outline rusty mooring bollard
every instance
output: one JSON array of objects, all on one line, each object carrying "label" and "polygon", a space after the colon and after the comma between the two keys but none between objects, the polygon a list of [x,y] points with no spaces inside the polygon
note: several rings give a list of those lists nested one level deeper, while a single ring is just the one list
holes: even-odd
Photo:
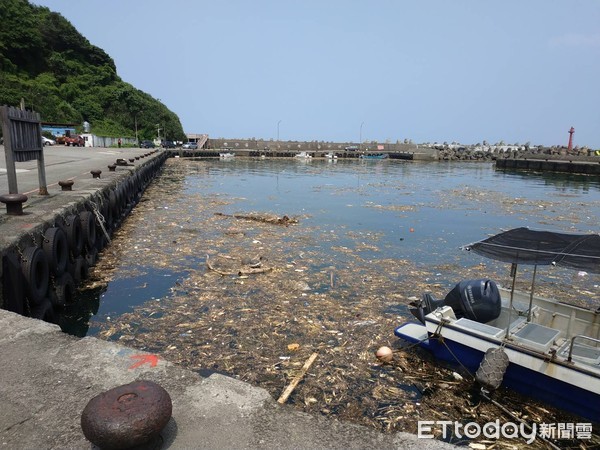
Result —
[{"label": "rusty mooring bollard", "polygon": [[114,172],[116,171],[116,164],[112,164],[107,166],[109,170],[109,171]]},{"label": "rusty mooring bollard", "polygon": [[120,158],[116,160],[116,165],[122,166],[126,166],[127,165],[127,161],[124,159]]},{"label": "rusty mooring bollard", "polygon": [[133,158],[129,158],[129,162],[132,163],[136,160]]},{"label": "rusty mooring bollard", "polygon": [[101,176],[100,176],[102,172],[101,170],[95,169],[96,170],[91,170],[90,173],[92,174],[93,178],[101,178]]},{"label": "rusty mooring bollard", "polygon": [[28,197],[24,194],[6,194],[1,196],[0,197],[0,202],[5,203],[6,205],[8,215],[23,215],[22,204],[28,200]]},{"label": "rusty mooring bollard", "polygon": [[170,420],[172,413],[172,404],[170,396],[164,388],[154,382],[142,380],[117,387],[100,394],[89,401],[83,411],[81,419],[81,427],[86,438],[100,448],[124,449],[148,443],[157,437]]},{"label": "rusty mooring bollard", "polygon": [[74,181],[72,180],[62,180],[58,181],[58,183],[61,188],[62,191],[72,191],[72,187],[74,183]]},{"label": "rusty mooring bollard", "polygon": [[135,160],[139,160],[140,158],[140,156],[135,156]]}]

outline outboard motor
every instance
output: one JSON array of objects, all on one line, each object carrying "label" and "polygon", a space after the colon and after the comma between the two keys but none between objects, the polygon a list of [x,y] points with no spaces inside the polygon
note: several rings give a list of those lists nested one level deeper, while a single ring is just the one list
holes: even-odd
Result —
[{"label": "outboard motor", "polygon": [[501,299],[499,291],[495,282],[488,279],[478,279],[476,280],[466,280],[459,283],[449,292],[443,300],[438,300],[428,293],[424,294],[422,299],[411,311],[415,317],[424,324],[425,322],[425,315],[442,306],[450,306],[453,310],[456,317],[460,318],[464,317],[481,323],[485,323],[495,319],[500,315],[501,307]]}]

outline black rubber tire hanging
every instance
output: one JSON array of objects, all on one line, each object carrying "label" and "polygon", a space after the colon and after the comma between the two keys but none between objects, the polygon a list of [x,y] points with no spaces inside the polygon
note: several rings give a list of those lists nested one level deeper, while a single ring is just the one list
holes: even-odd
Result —
[{"label": "black rubber tire hanging", "polygon": [[87,253],[85,257],[88,267],[92,267],[96,264],[98,256],[98,249],[95,247],[91,247],[93,248],[88,249]]},{"label": "black rubber tire hanging", "polygon": [[72,255],[76,257],[80,255],[83,249],[84,245],[84,239],[80,220],[78,215],[74,215],[67,216],[63,225],[67,236],[68,245]]},{"label": "black rubber tire hanging", "polygon": [[21,265],[22,273],[25,279],[26,285],[26,294],[32,304],[36,305],[42,302],[45,297],[48,290],[49,276],[49,270],[47,261],[43,251],[36,247],[27,247],[23,253]]},{"label": "black rubber tire hanging", "polygon": [[66,235],[63,230],[57,227],[51,227],[53,228],[48,228],[44,234],[43,243],[43,249],[47,259],[50,271],[57,277],[63,274],[67,270],[68,254],[69,249]]},{"label": "black rubber tire hanging", "polygon": [[72,272],[71,274],[76,285],[78,285],[88,277],[88,265],[85,257],[79,255],[75,260],[72,266]]},{"label": "black rubber tire hanging", "polygon": [[16,254],[11,252],[4,255],[2,259],[2,268],[3,280],[2,284],[3,292],[3,309],[22,315],[26,314],[25,301],[25,285],[19,260]]},{"label": "black rubber tire hanging", "polygon": [[93,213],[89,211],[84,211],[80,213],[79,217],[81,224],[85,245],[89,248],[94,247],[96,240],[96,229],[95,218]]},{"label": "black rubber tire hanging", "polygon": [[43,298],[42,301],[35,305],[31,309],[31,317],[37,319],[56,324],[58,321],[57,315],[51,302],[49,298]]},{"label": "black rubber tire hanging", "polygon": [[73,303],[75,294],[75,283],[70,273],[66,272],[61,275],[54,283],[54,288],[51,293],[50,298],[54,308],[61,309],[67,304]]}]

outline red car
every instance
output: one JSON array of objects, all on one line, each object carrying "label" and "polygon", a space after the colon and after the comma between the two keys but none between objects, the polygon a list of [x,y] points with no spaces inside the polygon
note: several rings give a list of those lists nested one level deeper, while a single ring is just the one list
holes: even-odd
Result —
[{"label": "red car", "polygon": [[65,137],[65,145],[68,146],[73,146],[82,147],[85,145],[85,141],[83,137],[78,135],[75,136]]}]

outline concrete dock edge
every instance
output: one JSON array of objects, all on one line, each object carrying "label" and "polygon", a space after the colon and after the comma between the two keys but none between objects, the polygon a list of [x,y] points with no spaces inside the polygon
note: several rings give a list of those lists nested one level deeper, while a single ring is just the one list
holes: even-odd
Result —
[{"label": "concrete dock edge", "polygon": [[94,448],[85,438],[80,427],[81,413],[89,400],[100,393],[117,386],[141,379],[157,382],[168,391],[173,401],[173,417],[162,433],[163,448],[258,449],[296,449],[300,448],[343,449],[351,448],[436,449],[455,447],[439,441],[419,439],[414,435],[405,433],[385,434],[369,428],[300,412],[292,407],[278,405],[265,390],[226,376],[214,374],[207,378],[158,358],[158,364],[136,364],[143,352],[92,337],[78,338],[65,334],[55,325],[0,310],[0,358],[3,362],[0,379],[0,444],[3,448],[20,449]]}]

